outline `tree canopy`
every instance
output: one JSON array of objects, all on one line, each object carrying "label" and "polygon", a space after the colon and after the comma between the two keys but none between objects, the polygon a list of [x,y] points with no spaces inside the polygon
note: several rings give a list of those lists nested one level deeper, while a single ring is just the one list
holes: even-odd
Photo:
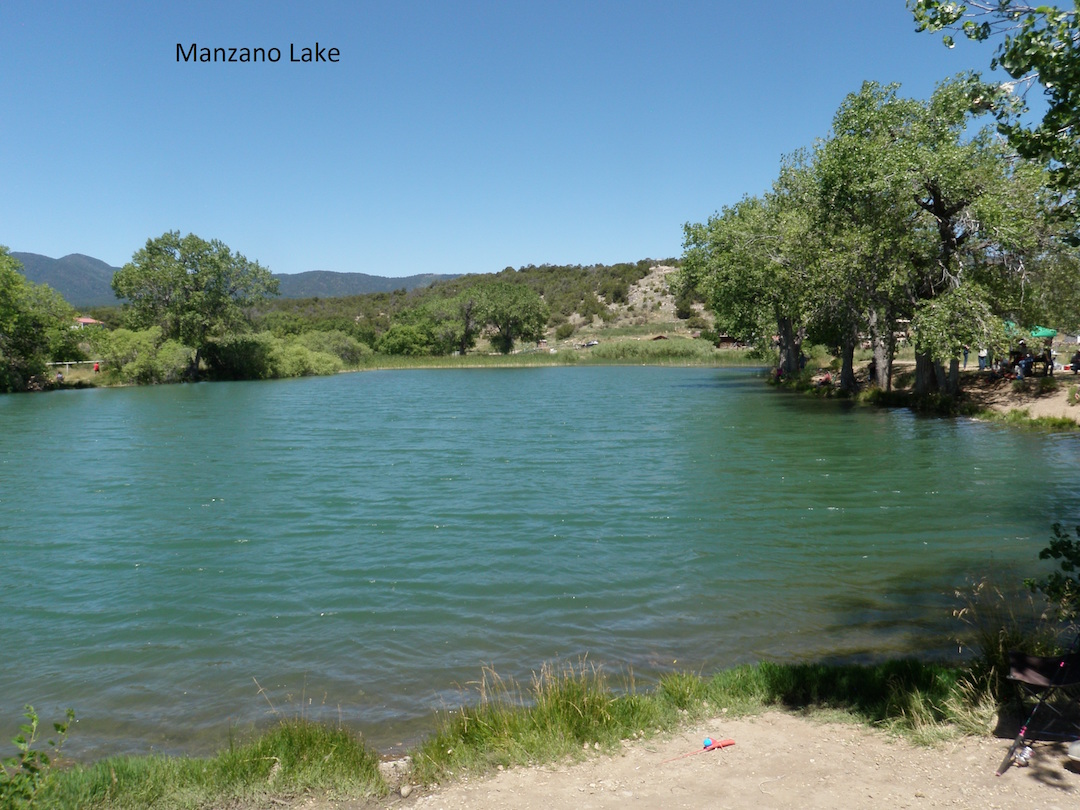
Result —
[{"label": "tree canopy", "polygon": [[[1080,81],[1080,21],[1077,10],[1065,10],[1046,4],[1032,5],[1014,0],[972,0],[964,4],[947,0],[908,0],[920,31],[954,31],[974,41],[997,41],[997,47],[990,63],[992,69],[1002,68],[1013,79],[994,88],[986,87],[973,98],[997,115],[1001,132],[1007,136],[1011,145],[1024,157],[1046,161],[1050,166],[1051,180],[1057,189],[1068,194],[1072,205],[1076,203],[1074,194],[1080,181]],[[1047,107],[1040,120],[1033,124],[1020,117],[1030,110],[1026,100],[1028,90],[1035,84],[1041,85]],[[945,45],[953,47],[955,38],[949,33],[944,35]]]},{"label": "tree canopy", "polygon": [[148,241],[113,278],[112,285],[117,296],[128,301],[125,305],[128,324],[137,329],[160,326],[163,339],[176,341],[195,350],[190,373],[196,373],[210,341],[233,333],[245,331],[249,326],[246,309],[267,297],[277,293],[278,284],[268,269],[231,250],[219,240],[206,241],[190,233],[181,239],[179,231],[171,231]]},{"label": "tree canopy", "polygon": [[963,74],[940,84],[928,101],[900,97],[897,86],[866,83],[843,101],[834,118],[831,132],[808,150],[786,158],[769,194],[747,198],[701,224],[687,224],[681,284],[699,290],[716,314],[718,326],[745,340],[778,344],[782,374],[797,371],[800,343],[805,337],[835,348],[842,358],[841,388],[856,388],[852,353],[864,339],[873,347],[879,385],[888,388],[896,335],[909,330],[916,349],[916,392],[954,394],[958,391],[957,358],[966,344],[1000,351],[1006,347],[1002,318],[1032,322],[1051,311],[1066,268],[1075,268],[1077,257],[1062,222],[1048,213],[1052,205],[1047,168],[1013,153],[991,129],[974,126],[980,110],[970,99],[981,83],[974,75]]},{"label": "tree canopy", "polygon": [[74,311],[59,294],[47,286],[34,284],[23,277],[19,271],[21,264],[10,255],[6,247],[0,245],[0,392],[20,391],[28,387],[35,376],[44,376],[49,360],[76,360],[81,358],[75,337],[74,322]]}]

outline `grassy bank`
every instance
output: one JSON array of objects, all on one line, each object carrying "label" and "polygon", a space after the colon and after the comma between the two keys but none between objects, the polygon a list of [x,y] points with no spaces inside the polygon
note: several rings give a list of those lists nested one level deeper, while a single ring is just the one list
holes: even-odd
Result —
[{"label": "grassy bank", "polygon": [[374,355],[364,359],[356,370],[432,368],[482,368],[639,364],[654,365],[736,367],[754,367],[763,365],[763,361],[753,357],[744,349],[717,349],[706,341],[683,338],[672,338],[664,340],[641,340],[631,339],[607,340],[590,347],[567,345],[551,349],[529,349],[506,355],[474,353],[463,356],[430,356]]},{"label": "grassy bank", "polygon": [[[768,364],[745,349],[717,348],[707,341],[676,336],[662,340],[654,340],[625,335],[614,337],[601,334],[598,345],[587,346],[570,342],[550,348],[528,348],[509,354],[475,352],[462,356],[421,356],[369,354],[352,364],[338,364],[336,371],[394,370],[399,369],[509,368],[630,364],[637,365],[725,367],[759,367]],[[60,388],[105,387],[132,384],[120,380],[107,370],[97,375],[89,364],[71,366]]]},{"label": "grassy bank", "polygon": [[[545,668],[526,686],[505,680],[489,669],[482,674],[475,699],[469,706],[436,715],[434,732],[410,753],[413,769],[404,776],[409,784],[432,784],[508,766],[546,763],[591,752],[617,750],[622,740],[649,737],[678,729],[703,718],[723,715],[734,717],[777,707],[800,712],[827,712],[830,719],[870,724],[928,741],[964,733],[987,733],[994,709],[967,681],[963,669],[902,659],[872,666],[768,663],[735,668],[707,678],[690,673],[670,673],[648,691],[636,688],[631,676],[615,681],[591,664]],[[48,769],[32,806],[48,808],[193,808],[266,806],[304,796],[377,799],[391,790],[378,771],[378,755],[347,730],[294,719],[285,721],[254,740],[233,746],[209,759],[154,756],[109,758],[93,764]],[[24,806],[13,802],[5,806],[0,782],[0,808]]]}]

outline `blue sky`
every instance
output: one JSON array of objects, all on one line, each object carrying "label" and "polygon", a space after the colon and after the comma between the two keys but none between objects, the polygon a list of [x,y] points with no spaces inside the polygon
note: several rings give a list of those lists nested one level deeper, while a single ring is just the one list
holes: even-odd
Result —
[{"label": "blue sky", "polygon": [[[0,0],[0,179],[0,245],[57,257],[78,251],[120,266],[148,239],[173,229],[218,239],[276,272],[355,271],[388,276],[496,271],[532,263],[610,263],[680,255],[683,226],[770,186],[782,156],[827,134],[835,108],[865,80],[900,83],[905,96],[927,97],[939,80],[967,68],[987,71],[992,48],[962,41],[950,52],[936,35],[918,34],[902,0],[775,0],[771,2],[410,2],[326,1],[197,2]],[[280,48],[277,64],[178,64],[175,46]],[[339,63],[289,63],[289,49],[315,46],[339,48]]]}]

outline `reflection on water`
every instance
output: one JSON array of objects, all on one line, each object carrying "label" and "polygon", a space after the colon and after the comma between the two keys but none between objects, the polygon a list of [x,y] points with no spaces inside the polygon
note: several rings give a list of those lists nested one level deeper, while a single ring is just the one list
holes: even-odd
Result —
[{"label": "reflection on water", "polygon": [[382,747],[429,727],[430,711],[461,700],[459,691],[488,663],[503,675],[527,678],[545,662],[586,656],[616,674],[630,669],[640,684],[673,667],[705,671],[753,660],[896,654],[952,655],[951,593],[968,578],[996,566],[1020,575],[1031,570],[1054,520],[1073,520],[1080,510],[1078,438],[1021,432],[964,420],[920,419],[906,412],[851,408],[770,390],[749,370],[617,368],[386,372],[286,381],[67,392],[0,398],[0,628],[9,654],[0,670],[0,726],[14,729],[23,703],[32,701],[45,717],[71,704],[82,719],[71,742],[87,751],[196,750],[268,715],[267,696],[281,710],[353,723]]}]

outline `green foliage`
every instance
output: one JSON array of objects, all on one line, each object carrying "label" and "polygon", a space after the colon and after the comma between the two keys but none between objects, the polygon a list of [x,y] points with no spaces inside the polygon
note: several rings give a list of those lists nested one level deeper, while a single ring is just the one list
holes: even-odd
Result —
[{"label": "green foliage", "polygon": [[214,371],[214,377],[218,379],[266,379],[274,376],[274,353],[284,342],[269,332],[222,335],[208,342],[204,348],[203,355],[207,363]]},{"label": "green foliage", "polygon": [[431,344],[428,336],[420,326],[404,323],[396,323],[391,325],[389,329],[380,336],[376,344],[376,350],[381,353],[391,355],[421,356],[431,354]]},{"label": "green foliage", "polygon": [[489,339],[496,350],[504,354],[512,352],[515,341],[537,342],[541,339],[550,313],[548,308],[537,292],[524,285],[507,282],[496,282],[484,286],[481,291],[479,304],[480,320],[493,331]]},{"label": "green foliage", "polygon": [[466,353],[472,348],[486,321],[480,318],[479,305],[483,290],[491,285],[510,284],[524,286],[538,295],[548,310],[547,326],[556,326],[566,323],[576,314],[587,319],[610,320],[613,316],[610,304],[625,303],[630,286],[640,280],[658,263],[679,264],[674,258],[658,262],[647,259],[633,263],[582,266],[530,265],[518,269],[508,268],[495,275],[470,275],[412,290],[337,298],[263,301],[249,310],[257,330],[271,331],[280,336],[315,330],[340,330],[373,347],[393,323],[402,322],[418,327],[432,354]]},{"label": "green foliage", "polygon": [[347,730],[298,719],[284,720],[251,742],[233,746],[210,759],[152,756],[108,758],[89,766],[78,766],[57,774],[41,792],[41,799],[47,806],[81,808],[117,808],[175,810],[190,808],[257,806],[285,803],[280,797],[297,797],[313,791],[351,797],[384,796],[388,789],[378,770],[378,756]]},{"label": "green foliage", "polygon": [[279,378],[327,375],[336,373],[343,368],[341,360],[334,355],[310,350],[304,345],[294,342],[287,342],[276,348],[273,359],[273,370],[271,376]]},{"label": "green foliage", "polygon": [[163,340],[161,327],[155,326],[145,330],[134,331],[122,328],[111,331],[97,329],[90,340],[94,350],[104,363],[103,372],[111,381],[129,383],[173,383],[181,381],[187,373],[194,356],[194,350],[174,340]]},{"label": "green foliage", "polygon": [[691,287],[684,285],[678,285],[675,290],[675,311],[676,317],[682,320],[688,319],[694,316],[695,312],[693,304],[696,303],[695,298],[694,291]]},{"label": "green foliage", "polygon": [[305,340],[318,347],[329,348],[336,346],[348,351],[351,346],[334,339],[297,337],[279,338],[268,332],[261,333],[229,334],[208,342],[205,349],[205,357],[214,379],[266,379],[333,374],[343,369],[343,362],[339,355],[309,347]]},{"label": "green foliage", "polygon": [[555,340],[565,340],[572,336],[576,330],[576,328],[571,322],[565,322],[558,326],[555,331]]},{"label": "green foliage", "polygon": [[1064,619],[1074,619],[1080,611],[1080,526],[1076,526],[1076,539],[1071,538],[1060,522],[1052,525],[1052,538],[1048,546],[1040,552],[1039,558],[1043,560],[1054,559],[1057,563],[1059,570],[1053,572],[1043,579],[1028,579],[1024,582],[1032,591],[1043,594],[1054,608],[1058,616]]},{"label": "green foliage", "polygon": [[[1075,191],[1080,177],[1077,172],[1080,167],[1080,102],[1074,89],[1080,84],[1080,17],[1076,9],[1065,10],[1046,4],[1034,6],[1012,0],[1000,0],[992,3],[974,2],[969,5],[943,0],[908,0],[920,31],[958,31],[974,41],[998,40],[997,49],[990,63],[992,69],[1003,68],[1013,80],[995,88],[988,87],[971,98],[972,103],[992,111],[998,120],[999,130],[1008,137],[1010,144],[1024,157],[1043,160],[1050,164],[1054,186],[1064,192]],[[1042,85],[1046,109],[1041,120],[1033,124],[1022,115],[1029,111],[1023,96],[1015,91],[1035,83]],[[948,33],[944,37],[946,46],[953,47],[953,37]],[[1066,204],[1075,205],[1075,198],[1065,197]]]},{"label": "green foliage", "polygon": [[0,245],[0,393],[25,390],[34,378],[42,379],[46,372],[46,364],[51,360],[77,360],[82,358],[74,331],[74,311],[57,293],[46,286],[30,283],[20,273],[21,264],[10,256],[6,247]]},{"label": "green foliage", "polygon": [[338,357],[347,366],[354,367],[361,363],[364,359],[371,356],[373,352],[370,347],[342,331],[338,330],[305,332],[296,336],[296,342],[312,351]]},{"label": "green foliage", "polygon": [[927,354],[938,360],[947,360],[961,355],[965,345],[986,346],[992,354],[999,355],[1006,352],[1008,343],[1002,318],[994,313],[991,299],[984,289],[974,283],[957,287],[932,298],[924,299],[916,308],[911,324],[916,351]]},{"label": "green foliage", "polygon": [[112,285],[118,297],[126,299],[125,309],[129,325],[137,329],[160,327],[163,337],[193,347],[196,352],[191,367],[192,377],[199,372],[199,360],[210,341],[250,328],[245,309],[276,293],[278,284],[267,269],[237,253],[218,240],[207,242],[191,233],[182,238],[177,230],[147,241],[146,246],[135,253],[132,260],[114,275]]},{"label": "green foliage", "polygon": [[18,753],[14,756],[0,762],[0,810],[13,810],[32,806],[50,771],[51,758],[47,750],[52,750],[54,756],[59,754],[71,723],[75,717],[73,710],[67,710],[65,722],[52,724],[57,738],[47,740],[48,749],[37,748],[39,729],[39,718],[32,705],[26,705],[24,716],[28,722],[20,726],[20,732],[13,740]]}]

